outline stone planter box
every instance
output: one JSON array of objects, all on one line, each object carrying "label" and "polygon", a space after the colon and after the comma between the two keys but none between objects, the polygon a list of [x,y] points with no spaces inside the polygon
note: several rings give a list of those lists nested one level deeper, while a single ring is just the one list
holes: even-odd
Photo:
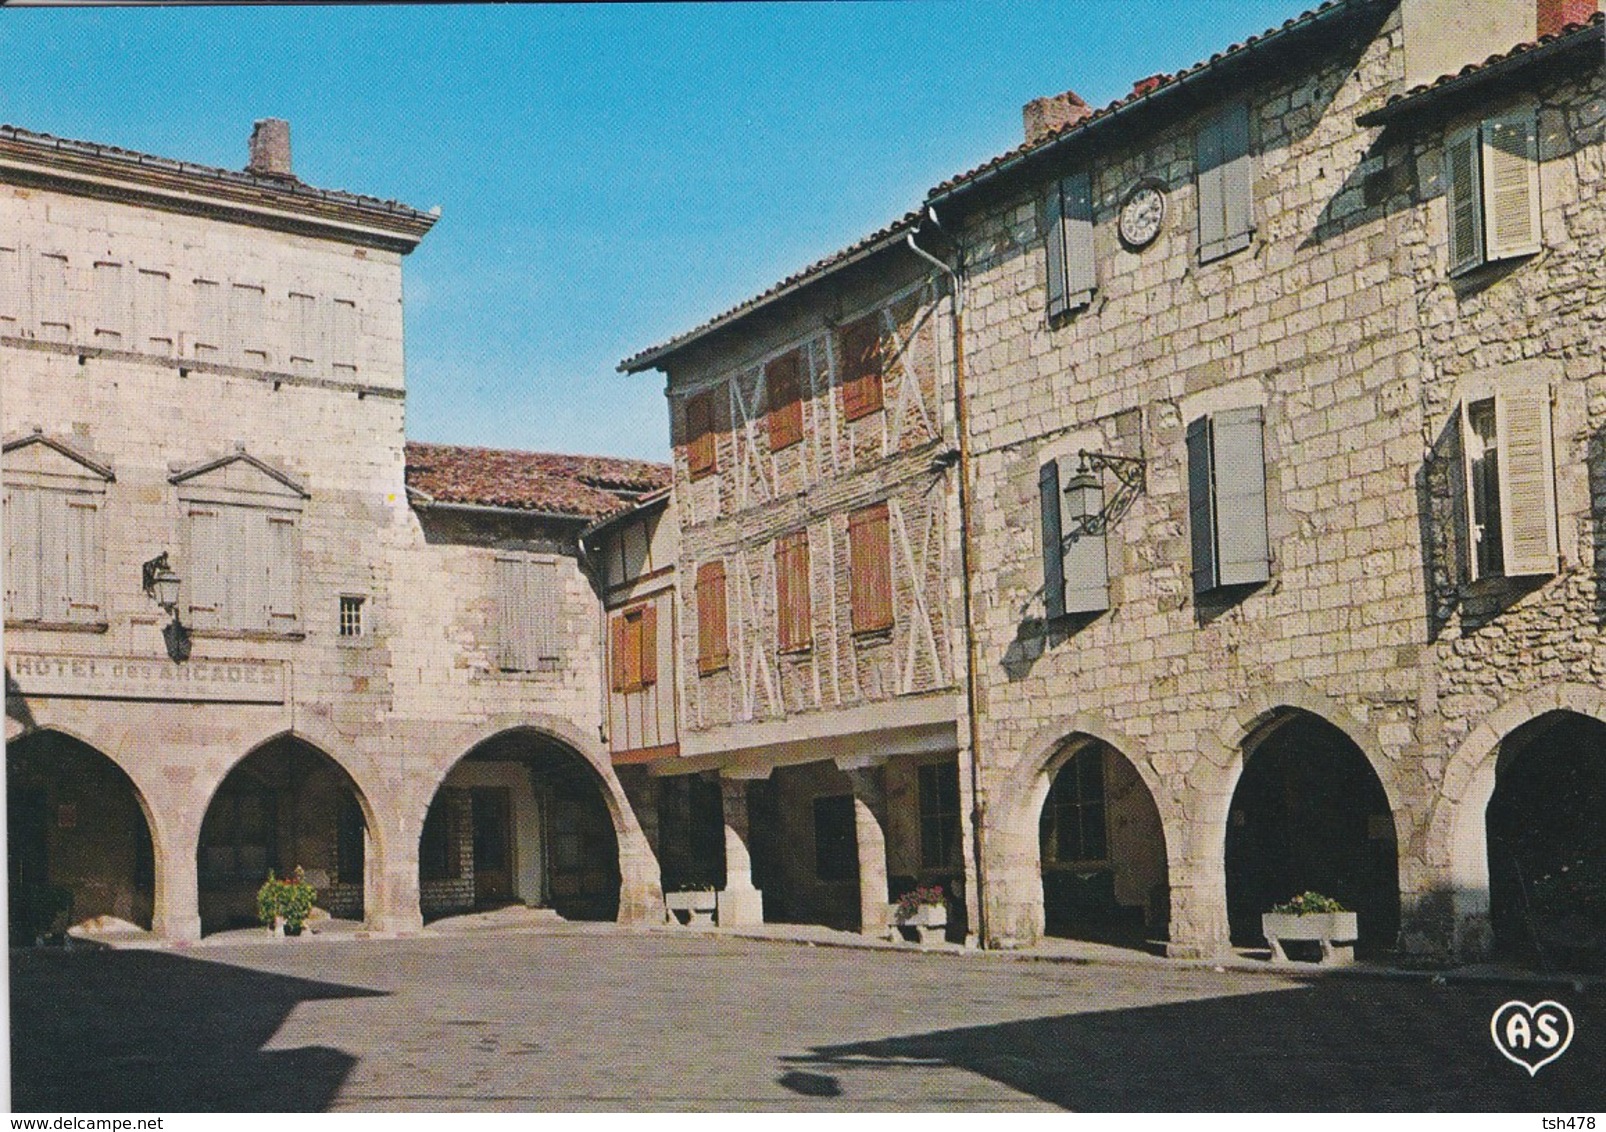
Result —
[{"label": "stone planter box", "polygon": [[1290,962],[1282,946],[1284,942],[1313,942],[1319,944],[1321,952],[1320,963],[1330,965],[1353,961],[1353,946],[1358,936],[1358,918],[1356,912],[1301,913],[1265,913],[1262,918],[1263,933],[1271,948],[1273,961],[1284,963]]},{"label": "stone planter box", "polygon": [[713,926],[718,900],[717,892],[712,891],[683,891],[665,893],[666,918],[670,921],[690,926]]},{"label": "stone planter box", "polygon": [[916,941],[922,946],[944,942],[948,916],[947,905],[935,904],[919,905],[909,917],[900,919],[897,914],[897,906],[893,904],[891,919],[898,928],[912,930]]}]

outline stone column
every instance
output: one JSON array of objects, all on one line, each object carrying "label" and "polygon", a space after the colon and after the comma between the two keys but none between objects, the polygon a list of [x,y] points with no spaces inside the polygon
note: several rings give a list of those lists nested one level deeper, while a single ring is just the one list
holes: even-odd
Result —
[{"label": "stone column", "polygon": [[758,924],[763,922],[762,893],[753,885],[751,857],[749,847],[749,816],[747,802],[748,779],[721,776],[720,781],[723,811],[725,856],[725,885],[718,895],[717,922],[722,927]]},{"label": "stone column", "polygon": [[887,805],[883,768],[877,764],[844,768],[853,787],[859,879],[861,935],[884,938],[890,931],[886,842]]},{"label": "stone column", "polygon": [[201,938],[196,847],[198,843],[198,827],[181,832],[177,842],[191,846],[188,855],[162,851],[157,853],[152,930],[154,935],[176,943],[194,942]]},{"label": "stone column", "polygon": [[[378,837],[371,828],[365,843],[367,853],[364,882],[365,922],[372,930],[401,934],[417,932],[422,929],[418,851],[424,817],[428,807],[427,799],[420,805],[406,806],[407,819],[396,823],[395,831]],[[387,822],[380,801],[375,798],[374,807],[381,823]]]}]

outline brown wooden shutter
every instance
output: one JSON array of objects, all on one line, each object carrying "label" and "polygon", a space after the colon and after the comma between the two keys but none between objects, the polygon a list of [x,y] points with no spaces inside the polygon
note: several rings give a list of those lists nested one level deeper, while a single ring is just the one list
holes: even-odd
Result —
[{"label": "brown wooden shutter", "polygon": [[883,364],[880,314],[877,312],[844,326],[840,332],[844,416],[851,422],[880,410],[883,405]]},{"label": "brown wooden shutter", "polygon": [[610,633],[611,687],[614,692],[624,692],[627,687],[626,658],[626,619],[623,615],[612,618],[610,625]]},{"label": "brown wooden shutter", "polygon": [[657,683],[657,604],[648,604],[642,609],[639,621],[639,684],[643,687]]},{"label": "brown wooden shutter", "polygon": [[728,662],[726,611],[726,581],[724,563],[719,561],[706,563],[699,567],[696,582],[699,650],[699,670],[706,674],[726,667]]},{"label": "brown wooden shutter", "polygon": [[769,400],[768,429],[771,452],[778,451],[802,440],[803,430],[799,355],[796,350],[771,360],[765,368],[765,377]]},{"label": "brown wooden shutter", "polygon": [[717,466],[714,403],[715,391],[708,390],[689,398],[686,403],[686,440],[689,475],[696,479],[715,471]]},{"label": "brown wooden shutter", "polygon": [[855,633],[887,629],[893,621],[888,505],[884,502],[853,512],[849,517],[849,532],[851,575],[850,580],[852,628]]},{"label": "brown wooden shutter", "polygon": [[811,644],[811,629],[807,531],[798,531],[778,539],[776,552],[778,645],[782,651],[800,650]]}]

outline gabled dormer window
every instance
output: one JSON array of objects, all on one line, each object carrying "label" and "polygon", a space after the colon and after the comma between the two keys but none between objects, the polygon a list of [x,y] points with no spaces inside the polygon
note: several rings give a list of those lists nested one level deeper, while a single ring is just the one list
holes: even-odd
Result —
[{"label": "gabled dormer window", "polygon": [[103,593],[103,545],[102,518],[107,484],[115,480],[110,468],[76,444],[38,432],[6,440],[4,447],[4,620],[9,624],[73,627],[103,627],[106,621]]}]

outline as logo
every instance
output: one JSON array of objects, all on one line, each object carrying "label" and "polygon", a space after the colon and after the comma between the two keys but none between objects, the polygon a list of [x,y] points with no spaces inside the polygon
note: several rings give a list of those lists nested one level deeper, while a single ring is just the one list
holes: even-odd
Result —
[{"label": "as logo", "polygon": [[1557,1059],[1569,1046],[1574,1033],[1573,1019],[1567,1008],[1559,1003],[1547,1000],[1532,1006],[1513,999],[1496,1009],[1491,1019],[1491,1033],[1496,1047],[1508,1059],[1524,1067],[1532,1077],[1543,1066]]}]

